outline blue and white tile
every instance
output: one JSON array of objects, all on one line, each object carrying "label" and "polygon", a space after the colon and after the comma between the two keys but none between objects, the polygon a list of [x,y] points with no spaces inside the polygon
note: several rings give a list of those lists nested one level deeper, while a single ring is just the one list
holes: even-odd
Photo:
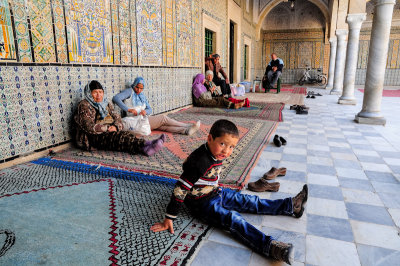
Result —
[{"label": "blue and white tile", "polygon": [[308,180],[307,178],[309,184],[325,185],[328,186],[339,186],[339,184],[338,180],[336,176],[329,175],[317,174],[310,173],[306,176],[308,176]]},{"label": "blue and white tile", "polygon": [[307,202],[307,207],[306,205],[307,212],[308,214],[312,214],[321,216],[325,216],[343,219],[348,219],[348,215],[346,209],[345,203],[342,201],[333,200],[317,198],[310,197]]},{"label": "blue and white tile", "polygon": [[345,202],[349,202],[377,206],[384,206],[383,203],[380,198],[377,194],[373,192],[360,190],[343,188],[342,190]]},{"label": "blue and white tile", "polygon": [[398,234],[398,230],[394,227],[390,226],[374,224],[370,223],[357,221],[353,220],[350,220],[351,226],[353,230],[354,234],[355,242],[359,244],[362,244],[374,246],[400,251],[400,238]]},{"label": "blue and white tile", "polygon": [[400,209],[395,209],[389,208],[388,210],[391,216],[397,227],[400,227]]},{"label": "blue and white tile", "polygon": [[364,171],[355,169],[347,168],[342,168],[336,167],[337,175],[340,177],[352,178],[359,179],[363,179],[367,180],[368,179]]},{"label": "blue and white tile", "polygon": [[361,204],[355,203],[351,203],[347,202],[346,205],[347,212],[350,219],[355,220],[372,223],[393,226],[394,224],[392,218],[385,207],[383,207]]},{"label": "blue and white tile", "polygon": [[307,214],[307,233],[312,235],[329,238],[345,241],[352,242],[354,238],[353,237],[353,233],[348,219],[342,219],[331,217],[309,214]]},{"label": "blue and white tile", "polygon": [[306,259],[307,265],[318,265],[335,266],[339,265],[344,266],[359,266],[360,263],[356,247],[354,243],[321,237],[316,236],[312,235],[307,235],[306,238]]},{"label": "blue and white tile", "polygon": [[360,259],[363,266],[392,266],[399,265],[400,257],[400,251],[399,251],[366,245],[358,244],[357,248]]}]

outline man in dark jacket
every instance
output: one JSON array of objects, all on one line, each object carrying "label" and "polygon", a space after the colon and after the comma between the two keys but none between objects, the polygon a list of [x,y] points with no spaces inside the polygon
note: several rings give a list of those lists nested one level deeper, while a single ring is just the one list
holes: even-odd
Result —
[{"label": "man in dark jacket", "polygon": [[263,87],[267,90],[265,91],[266,93],[268,89],[270,89],[274,88],[275,84],[282,73],[282,71],[284,64],[282,59],[278,58],[276,54],[272,52],[271,56],[271,60],[268,65],[265,72],[263,79]]},{"label": "man in dark jacket", "polygon": [[[231,90],[229,84],[229,80],[227,75],[223,69],[219,62],[220,58],[219,54],[214,54],[209,57],[205,57],[205,71],[211,70],[214,73],[213,80],[216,86],[220,86],[222,94],[225,96],[231,97]],[[221,73],[225,80],[221,79],[217,74]]]}]

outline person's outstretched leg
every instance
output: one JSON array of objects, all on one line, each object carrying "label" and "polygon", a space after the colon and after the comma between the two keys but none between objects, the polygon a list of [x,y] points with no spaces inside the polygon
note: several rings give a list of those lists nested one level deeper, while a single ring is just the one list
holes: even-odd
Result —
[{"label": "person's outstretched leg", "polygon": [[222,201],[224,207],[230,210],[234,210],[240,212],[245,212],[258,214],[279,215],[293,215],[293,207],[292,198],[278,199],[277,200],[261,199],[257,196],[253,195],[242,194],[239,192],[224,188],[221,193]]},{"label": "person's outstretched leg", "polygon": [[292,245],[281,242],[276,240],[271,236],[265,234],[246,221],[238,212],[228,210],[222,206],[223,201],[220,197],[216,197],[207,203],[206,203],[197,210],[194,210],[200,217],[210,224],[221,228],[230,231],[233,237],[244,243],[255,251],[268,257],[279,260],[284,261],[289,264],[291,263],[290,258],[291,257]]},{"label": "person's outstretched leg", "polygon": [[186,134],[190,135],[192,134],[199,129],[200,125],[199,121],[195,124],[184,123],[168,117],[167,115],[157,115],[155,116],[150,116],[149,118],[149,122],[152,130],[154,129],[173,133]]},{"label": "person's outstretched leg", "polygon": [[274,87],[278,79],[281,75],[281,71],[277,71],[273,73],[271,82],[271,86]]}]

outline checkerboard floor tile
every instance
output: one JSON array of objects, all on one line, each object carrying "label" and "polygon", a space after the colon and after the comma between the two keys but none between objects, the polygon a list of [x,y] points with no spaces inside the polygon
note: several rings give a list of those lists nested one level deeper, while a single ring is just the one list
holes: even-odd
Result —
[{"label": "checkerboard floor tile", "polygon": [[[241,193],[257,195],[261,198],[276,199],[295,196],[305,182],[309,187],[309,197],[303,217],[299,219],[287,216],[276,216],[243,214],[244,217],[262,231],[284,241],[293,243],[295,250],[293,265],[399,265],[400,257],[400,166],[400,142],[397,137],[400,130],[400,117],[391,114],[400,112],[397,98],[382,98],[382,113],[388,118],[386,126],[361,125],[354,122],[354,115],[361,110],[363,94],[356,90],[357,106],[337,105],[337,95],[331,95],[325,90],[312,88],[315,92],[319,92],[324,95],[315,99],[305,99],[305,104],[310,107],[309,114],[302,116],[297,115],[286,105],[283,111],[284,120],[277,128],[276,134],[284,137],[288,142],[287,146],[276,147],[271,140],[261,155],[262,159],[252,171],[250,181],[256,181],[273,166],[287,168],[287,175],[275,179],[281,183],[280,192],[270,192],[254,193],[245,188]],[[253,252],[221,230],[216,229],[205,242],[192,264],[219,265],[222,256],[231,265],[282,265]],[[225,255],[232,252],[243,257],[236,260]]]}]

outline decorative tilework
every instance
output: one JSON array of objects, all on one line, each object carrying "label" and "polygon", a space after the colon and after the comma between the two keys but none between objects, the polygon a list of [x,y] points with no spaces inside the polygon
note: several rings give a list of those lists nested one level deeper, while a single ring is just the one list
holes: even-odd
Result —
[{"label": "decorative tilework", "polygon": [[0,0],[0,60],[16,60],[16,53],[14,40],[14,36],[12,28],[11,17],[9,5],[7,0]]},{"label": "decorative tilework", "polygon": [[132,64],[137,65],[137,41],[136,20],[136,8],[135,1],[131,0],[133,1],[130,1],[130,13],[131,39],[132,51],[131,49],[132,57]]},{"label": "decorative tilework", "polygon": [[95,0],[91,1],[77,0],[64,0],[65,6],[67,30],[68,42],[68,47],[70,62],[104,63],[112,63],[113,59],[111,25],[111,21],[110,2],[107,0]]},{"label": "decorative tilework", "polygon": [[200,68],[143,68],[133,67],[129,68],[113,67],[84,67],[62,66],[0,66],[0,160],[29,152],[67,141],[71,139],[70,131],[73,114],[78,102],[83,98],[83,89],[89,80],[96,79],[103,84],[109,100],[133,81],[136,76],[143,76],[148,85],[145,92],[153,109],[156,114],[191,104],[191,83],[193,76],[199,72]]},{"label": "decorative tilework", "polygon": [[65,28],[65,20],[63,2],[62,0],[52,0],[52,4],[53,12],[56,41],[57,57],[57,61],[61,63],[68,63],[68,59],[67,46]]},{"label": "decorative tilework", "polygon": [[177,47],[177,65],[182,66],[188,66],[192,65],[192,34],[192,9],[191,0],[176,0],[176,23],[177,33],[176,37]]},{"label": "decorative tilework", "polygon": [[119,64],[121,63],[120,59],[121,55],[120,45],[119,24],[119,1],[117,0],[111,0],[111,12],[112,32],[112,36],[113,48],[112,46],[114,60],[114,64]]},{"label": "decorative tilework", "polygon": [[30,23],[31,27],[32,44],[32,48],[34,51],[34,58],[35,62],[43,63],[46,62],[56,62],[56,55],[53,31],[53,25],[51,7],[50,0],[30,0],[28,2]]},{"label": "decorative tilework", "polygon": [[173,0],[166,0],[165,2],[164,0],[165,10],[164,18],[165,20],[165,26],[163,34],[164,34],[164,50],[165,54],[164,58],[165,58],[164,64],[170,66],[174,65],[174,61],[175,41],[174,43],[176,30],[174,26],[175,20],[174,12],[175,8],[175,1]]},{"label": "decorative tilework", "polygon": [[130,31],[130,1],[128,0],[120,0],[118,5],[119,11],[119,18],[120,34],[121,56],[121,64],[131,64],[132,62],[132,51]]},{"label": "decorative tilework", "polygon": [[161,27],[162,21],[161,14],[161,0],[137,0],[136,3],[137,36],[138,52],[138,65],[162,65],[162,34]]},{"label": "decorative tilework", "polygon": [[12,2],[15,30],[17,42],[19,62],[32,62],[31,44],[29,34],[29,29],[27,21],[27,16],[25,6],[25,0],[14,0]]},{"label": "decorative tilework", "polygon": [[201,30],[202,30],[200,18],[200,1],[193,1],[193,18],[192,16],[193,24],[194,35],[193,42],[193,65],[200,67],[201,67],[203,61],[202,58],[202,44],[201,35],[202,37]]}]

